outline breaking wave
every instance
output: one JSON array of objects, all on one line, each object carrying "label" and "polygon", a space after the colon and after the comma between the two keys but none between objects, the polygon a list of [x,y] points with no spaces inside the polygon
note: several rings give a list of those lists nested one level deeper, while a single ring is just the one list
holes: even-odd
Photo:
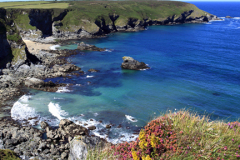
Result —
[{"label": "breaking wave", "polygon": [[63,116],[67,116],[69,114],[63,110],[61,110],[61,106],[58,104],[50,102],[48,105],[49,112],[54,116],[58,118],[60,120],[66,118]]}]

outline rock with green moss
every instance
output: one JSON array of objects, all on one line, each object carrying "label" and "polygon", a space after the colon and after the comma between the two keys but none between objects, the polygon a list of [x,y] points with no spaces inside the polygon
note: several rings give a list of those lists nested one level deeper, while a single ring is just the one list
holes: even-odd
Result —
[{"label": "rock with green moss", "polygon": [[16,153],[8,149],[0,149],[0,159],[3,160],[21,160],[17,155]]}]

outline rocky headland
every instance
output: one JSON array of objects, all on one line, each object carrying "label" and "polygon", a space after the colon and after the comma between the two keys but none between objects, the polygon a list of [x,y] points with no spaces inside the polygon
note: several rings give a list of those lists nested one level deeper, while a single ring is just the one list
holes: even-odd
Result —
[{"label": "rocky headland", "polygon": [[[63,84],[54,83],[50,81],[46,82],[44,80],[48,78],[61,77],[66,77],[72,74],[76,75],[83,74],[81,68],[67,61],[66,57],[77,54],[81,54],[84,51],[102,51],[106,50],[95,46],[83,43],[78,44],[78,49],[74,50],[55,50],[54,45],[63,43],[67,40],[74,39],[103,37],[110,33],[119,32],[137,31],[144,30],[149,26],[154,25],[172,25],[186,23],[205,23],[211,20],[220,20],[219,18],[211,14],[201,10],[192,4],[181,2],[163,2],[153,1],[149,2],[66,2],[68,7],[64,8],[58,8],[58,2],[55,9],[40,9],[38,8],[26,9],[20,5],[19,8],[0,8],[0,97],[1,105],[8,100],[12,100],[24,94],[30,88],[51,92],[56,92],[57,88],[67,85]],[[8,117],[0,119],[0,149],[10,149],[23,159],[35,158],[40,159],[85,159],[87,152],[87,148],[95,146],[99,144],[108,144],[104,141],[97,137],[92,137],[88,135],[88,130],[94,129],[94,126],[87,129],[67,120],[61,120],[58,128],[52,128],[43,121],[41,124],[42,129],[37,129],[30,126],[25,127]],[[128,61],[124,60],[122,68],[139,70],[149,68],[145,63],[134,60]],[[89,69],[89,72],[99,72],[95,69]]]}]

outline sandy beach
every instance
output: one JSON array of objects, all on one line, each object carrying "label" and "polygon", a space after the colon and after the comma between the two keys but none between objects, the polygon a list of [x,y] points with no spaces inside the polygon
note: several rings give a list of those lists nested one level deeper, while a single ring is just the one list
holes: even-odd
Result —
[{"label": "sandy beach", "polygon": [[29,52],[36,54],[38,53],[38,51],[43,49],[46,50],[52,50],[51,46],[52,47],[55,46],[51,44],[47,44],[36,42],[34,42],[30,40],[23,40],[27,46],[29,50]]}]

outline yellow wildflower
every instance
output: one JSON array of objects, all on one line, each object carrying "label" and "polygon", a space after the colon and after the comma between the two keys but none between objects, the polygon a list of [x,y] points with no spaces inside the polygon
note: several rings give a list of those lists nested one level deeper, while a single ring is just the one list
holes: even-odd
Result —
[{"label": "yellow wildflower", "polygon": [[155,148],[158,140],[158,136],[157,138],[154,133],[153,135],[152,133],[151,138],[151,145],[154,149]]},{"label": "yellow wildflower", "polygon": [[147,146],[147,143],[145,139],[145,131],[143,130],[141,130],[139,134],[139,141],[140,139],[139,145],[141,149],[144,149],[144,146]]},{"label": "yellow wildflower", "polygon": [[148,154],[146,157],[144,156],[143,155],[142,160],[152,160]]},{"label": "yellow wildflower", "polygon": [[139,134],[139,140],[143,140],[144,139],[145,141],[145,131],[142,129]]},{"label": "yellow wildflower", "polygon": [[138,156],[137,155],[136,150],[135,152],[132,148],[132,154],[133,160],[140,160]]}]

